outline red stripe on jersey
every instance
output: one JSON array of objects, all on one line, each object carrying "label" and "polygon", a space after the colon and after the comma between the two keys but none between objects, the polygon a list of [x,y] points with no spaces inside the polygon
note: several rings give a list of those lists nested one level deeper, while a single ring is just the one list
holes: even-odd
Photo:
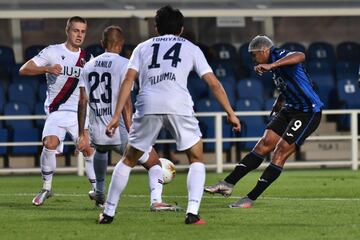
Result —
[{"label": "red stripe on jersey", "polygon": [[[65,103],[70,97],[76,88],[78,84],[79,80],[78,78],[70,77],[66,80],[66,82],[53,101],[49,106],[49,111],[50,113],[55,111],[59,108],[61,104]],[[85,63],[85,59],[86,53],[84,50],[81,50],[79,57],[75,65],[79,67],[83,67]]]}]

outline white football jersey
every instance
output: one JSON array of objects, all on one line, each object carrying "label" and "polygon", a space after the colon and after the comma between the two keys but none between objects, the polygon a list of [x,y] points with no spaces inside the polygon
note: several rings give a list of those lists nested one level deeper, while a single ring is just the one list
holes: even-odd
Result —
[{"label": "white football jersey", "polygon": [[207,62],[200,48],[184,38],[173,35],[165,35],[152,38],[138,45],[133,52],[129,62],[128,68],[136,70],[139,74],[139,84],[140,90],[135,104],[136,110],[136,116],[142,116],[148,114],[173,114],[191,116],[194,114],[193,107],[193,102],[191,97],[187,88],[187,80],[189,73],[193,70],[201,77],[207,73],[212,72],[211,68]]},{"label": "white football jersey", "polygon": [[92,143],[99,145],[117,145],[123,143],[120,139],[120,131],[126,131],[122,117],[120,122],[120,126],[113,137],[109,137],[105,134],[106,130],[106,127],[111,120],[116,107],[117,100],[120,86],[126,72],[128,63],[128,59],[114,53],[105,52],[86,63],[81,74],[79,87],[84,87],[88,96],[89,102],[89,106],[90,122],[89,127]]},{"label": "white football jersey", "polygon": [[78,112],[77,111],[79,95],[78,83],[82,68],[85,63],[85,52],[81,49],[77,52],[72,52],[66,48],[65,43],[61,44],[51,45],[42,50],[38,55],[32,58],[37,66],[50,66],[56,64],[60,64],[62,67],[62,73],[57,76],[53,74],[46,74],[47,84],[47,97],[44,105],[46,114],[59,110],[72,111]]}]

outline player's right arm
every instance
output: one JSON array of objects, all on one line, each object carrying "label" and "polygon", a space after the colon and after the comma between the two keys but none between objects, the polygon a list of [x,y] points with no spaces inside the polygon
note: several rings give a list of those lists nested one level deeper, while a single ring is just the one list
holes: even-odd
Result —
[{"label": "player's right arm", "polygon": [[21,66],[21,67],[19,71],[20,75],[27,75],[32,76],[39,75],[47,73],[58,75],[61,73],[62,69],[61,65],[57,64],[56,64],[49,66],[37,66],[33,60],[30,60]]},{"label": "player's right arm", "polygon": [[215,97],[220,104],[224,109],[228,115],[228,119],[229,123],[233,125],[233,130],[238,132],[241,130],[241,126],[240,122],[238,118],[235,114],[234,111],[231,106],[226,93],[222,85],[216,77],[213,72],[208,72],[202,76],[202,79],[207,83]]}]

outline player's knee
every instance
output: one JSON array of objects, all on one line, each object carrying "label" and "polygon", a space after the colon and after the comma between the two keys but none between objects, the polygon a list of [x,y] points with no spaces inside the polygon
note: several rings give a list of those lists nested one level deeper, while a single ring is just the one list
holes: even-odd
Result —
[{"label": "player's knee", "polygon": [[273,157],[272,162],[273,163],[280,166],[283,166],[288,157],[295,151],[295,146],[294,144],[290,145],[284,141],[280,141],[282,142],[278,143],[275,149]]},{"label": "player's knee", "polygon": [[269,138],[264,137],[259,140],[259,141],[256,145],[254,149],[256,152],[262,155],[265,155],[272,151],[274,149],[274,145],[275,145],[273,141]]},{"label": "player's knee", "polygon": [[44,147],[50,150],[56,150],[57,146],[58,146],[59,142],[54,140],[55,139],[44,139],[43,144]]}]

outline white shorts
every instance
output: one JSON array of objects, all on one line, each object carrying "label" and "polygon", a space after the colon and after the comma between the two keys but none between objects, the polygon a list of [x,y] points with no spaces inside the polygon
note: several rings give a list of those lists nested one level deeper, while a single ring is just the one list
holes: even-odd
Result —
[{"label": "white shorts", "polygon": [[101,140],[100,138],[95,136],[96,129],[92,126],[90,124],[89,128],[91,143],[92,146],[96,149],[102,152],[106,152],[112,150],[113,150],[121,155],[123,155],[125,151],[127,143],[128,143],[128,133],[125,127],[121,125],[118,127],[115,133],[112,137],[108,137],[105,133],[105,129],[103,135],[105,135],[106,139],[102,138]]},{"label": "white shorts", "polygon": [[[63,153],[63,142],[67,133],[69,133],[71,137],[75,144],[78,137],[78,125],[77,112],[67,111],[56,111],[49,114],[46,119],[42,134],[42,139],[48,136],[52,135],[57,136],[60,142],[56,149],[57,153]],[[86,117],[85,125],[85,129],[89,128],[88,127],[88,117]]]},{"label": "white shorts", "polygon": [[188,149],[194,145],[199,141],[202,136],[198,123],[198,120],[193,116],[187,116],[168,114],[159,114],[155,115],[151,115],[145,115],[141,117],[137,117],[134,114],[132,125],[130,129],[129,138],[129,144],[135,148],[145,152],[154,145],[160,131],[164,127],[169,131],[172,136],[176,141],[177,150],[182,151]]}]

